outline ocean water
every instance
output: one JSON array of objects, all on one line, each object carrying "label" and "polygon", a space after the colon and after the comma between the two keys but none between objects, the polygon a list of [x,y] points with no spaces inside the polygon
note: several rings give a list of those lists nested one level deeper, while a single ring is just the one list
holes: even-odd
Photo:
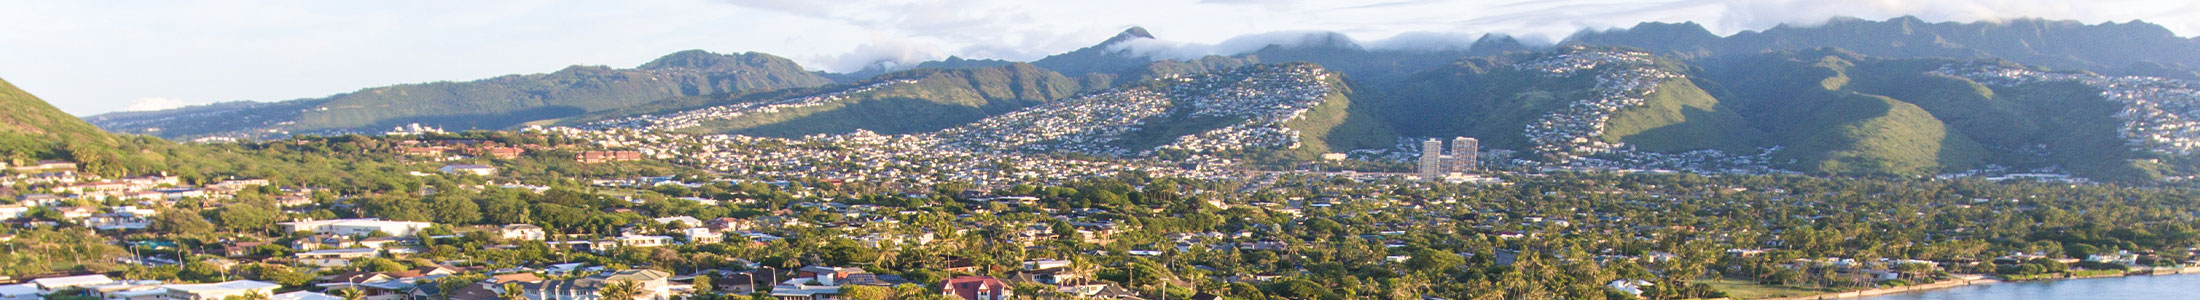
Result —
[{"label": "ocean water", "polygon": [[2006,283],[1961,287],[1859,298],[1867,300],[1972,300],[2091,299],[2200,300],[2200,274],[2184,274],[2180,275],[2138,276]]}]

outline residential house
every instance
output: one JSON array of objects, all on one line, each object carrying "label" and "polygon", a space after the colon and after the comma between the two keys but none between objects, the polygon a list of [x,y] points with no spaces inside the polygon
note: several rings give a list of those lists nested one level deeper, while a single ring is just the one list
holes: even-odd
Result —
[{"label": "residential house", "polygon": [[941,283],[941,291],[943,295],[960,298],[966,300],[1002,300],[1011,299],[1013,295],[1012,288],[996,278],[982,276],[962,276],[948,279]]},{"label": "residential house", "polygon": [[274,290],[281,287],[279,284],[258,281],[244,280],[236,280],[216,283],[196,284],[174,284],[162,286],[168,290],[167,298],[174,300],[218,300],[233,296],[242,296],[250,294],[272,295]]},{"label": "residential house", "polygon": [[669,245],[673,242],[673,238],[669,236],[647,235],[636,235],[626,234],[616,238],[617,244],[621,247],[653,247]]},{"label": "residential house", "polygon": [[341,297],[335,296],[323,293],[307,291],[296,291],[294,292],[282,293],[269,296],[269,300],[345,300]]},{"label": "residential house", "polygon": [[[853,283],[858,275],[870,275],[865,271],[858,268],[811,266],[798,269],[797,276],[791,278],[774,286],[771,295],[777,299],[786,300],[816,300],[839,299],[841,294],[842,287]],[[875,276],[862,276],[876,279]]]},{"label": "residential house", "polygon": [[643,155],[638,151],[585,151],[576,155],[575,160],[581,163],[590,164],[620,161],[638,161],[643,159]]},{"label": "residential house", "polygon": [[111,278],[104,275],[83,275],[79,276],[52,277],[35,279],[30,280],[30,283],[35,284],[43,293],[52,294],[57,292],[97,285],[109,284],[117,282]]},{"label": "residential house", "polygon": [[682,229],[681,232],[686,237],[688,244],[715,244],[723,241],[723,235],[708,228],[696,227],[698,228],[690,228]]},{"label": "residential house", "polygon": [[434,224],[427,222],[403,221],[385,221],[374,218],[353,219],[312,220],[278,223],[287,231],[305,231],[323,234],[329,234],[353,236],[364,236],[377,231],[400,237],[409,236]]},{"label": "residential house", "polygon": [[26,283],[22,284],[0,285],[0,300],[42,300],[41,291],[36,284]]},{"label": "residential house", "polygon": [[20,196],[18,200],[21,205],[30,206],[36,206],[51,207],[61,205],[67,198],[51,194],[32,194]]},{"label": "residential house", "polygon": [[504,239],[509,240],[519,240],[540,241],[546,239],[546,233],[544,229],[538,226],[529,224],[512,224],[499,227],[500,236]]},{"label": "residential house", "polygon": [[357,258],[372,257],[376,255],[378,249],[370,248],[348,248],[344,249],[326,249],[295,253],[295,257],[303,259],[327,259],[331,258],[340,259],[352,259]]},{"label": "residential house", "polygon": [[490,176],[497,174],[497,168],[485,165],[471,164],[456,164],[452,165],[447,165],[439,169],[444,174],[465,175]]},{"label": "residential house", "polygon": [[660,271],[641,269],[632,269],[603,273],[580,279],[541,281],[537,282],[518,282],[528,299],[537,300],[620,300],[618,299],[600,299],[595,292],[610,283],[636,283],[644,292],[638,299],[669,299],[671,295],[669,282],[670,274]]},{"label": "residential house", "polygon": [[133,280],[92,286],[83,288],[87,296],[105,300],[167,300],[168,290],[162,286],[163,282],[156,280]]}]

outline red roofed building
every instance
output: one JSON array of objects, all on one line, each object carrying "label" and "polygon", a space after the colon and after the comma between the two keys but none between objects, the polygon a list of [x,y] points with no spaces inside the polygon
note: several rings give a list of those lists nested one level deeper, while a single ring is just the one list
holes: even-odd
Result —
[{"label": "red roofed building", "polygon": [[524,153],[524,149],[513,147],[482,147],[475,150],[478,156],[485,156],[500,159],[515,159]]},{"label": "red roofed building", "polygon": [[951,296],[967,300],[1002,300],[1011,299],[1013,292],[1011,288],[1003,282],[995,278],[983,276],[962,276],[949,279],[942,282],[941,287],[943,295]]},{"label": "red roofed building", "polygon": [[635,151],[586,151],[576,155],[576,161],[589,164],[610,162],[623,161],[637,161],[642,160],[642,153]]}]

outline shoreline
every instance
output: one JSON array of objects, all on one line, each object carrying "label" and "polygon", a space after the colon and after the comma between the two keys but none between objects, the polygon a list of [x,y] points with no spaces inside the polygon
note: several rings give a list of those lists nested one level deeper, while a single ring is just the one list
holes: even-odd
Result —
[{"label": "shoreline", "polygon": [[1821,299],[1844,299],[1923,291],[1978,285],[1989,285],[2006,282],[1998,279],[1984,278],[1983,276],[1977,279],[1953,279],[1926,284],[1913,285],[1898,287],[1879,288],[1840,292],[1834,292],[1810,295],[1773,298],[1764,298],[1755,300],[1798,300]]},{"label": "shoreline", "polygon": [[2171,270],[2151,269],[2145,272],[2131,271],[2116,275],[2105,275],[2012,281],[2007,281],[1974,274],[1976,279],[1957,278],[1934,283],[1899,287],[1880,288],[1841,292],[1836,292],[1799,296],[1753,299],[1754,300],[1801,300],[1824,299],[1847,299],[1943,289],[1947,288],[2019,282],[2037,282],[2118,277],[2143,276],[2156,276],[2200,274],[2200,267],[2185,267]]}]

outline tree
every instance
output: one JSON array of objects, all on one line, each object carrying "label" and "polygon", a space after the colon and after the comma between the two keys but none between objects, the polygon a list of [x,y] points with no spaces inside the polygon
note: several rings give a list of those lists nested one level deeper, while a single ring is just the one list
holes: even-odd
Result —
[{"label": "tree", "polygon": [[645,292],[636,282],[627,281],[608,284],[599,289],[597,293],[601,299],[610,300],[626,300],[635,299],[645,295]]},{"label": "tree", "polygon": [[227,206],[218,211],[216,218],[224,229],[240,232],[249,231],[260,231],[271,225],[276,218],[274,211],[256,205],[242,204]]},{"label": "tree", "polygon": [[432,209],[431,213],[437,222],[448,224],[473,224],[480,220],[482,211],[474,201],[467,199],[465,195],[453,192],[437,195],[428,199],[426,204]]},{"label": "tree", "polygon": [[183,210],[173,210],[163,213],[157,214],[150,226],[152,230],[169,234],[186,235],[198,235],[212,232],[214,226],[195,211]]},{"label": "tree", "polygon": [[713,284],[713,278],[708,275],[698,275],[692,279],[692,289],[698,293],[706,294],[712,292],[715,288]]},{"label": "tree", "polygon": [[508,282],[501,285],[501,291],[498,292],[496,296],[499,300],[528,300],[523,289],[518,283]]},{"label": "tree", "polygon": [[1419,272],[1428,273],[1440,273],[1464,264],[1465,258],[1456,254],[1444,251],[1433,249],[1423,249],[1415,252],[1412,258],[1408,259],[1405,263],[1407,267]]},{"label": "tree", "polygon": [[363,293],[355,287],[348,287],[337,291],[337,296],[338,296],[345,300],[361,300],[363,297]]},{"label": "tree", "polygon": [[846,285],[841,288],[842,293],[846,299],[861,300],[889,300],[894,299],[894,291],[884,287],[867,286],[859,285]]}]

